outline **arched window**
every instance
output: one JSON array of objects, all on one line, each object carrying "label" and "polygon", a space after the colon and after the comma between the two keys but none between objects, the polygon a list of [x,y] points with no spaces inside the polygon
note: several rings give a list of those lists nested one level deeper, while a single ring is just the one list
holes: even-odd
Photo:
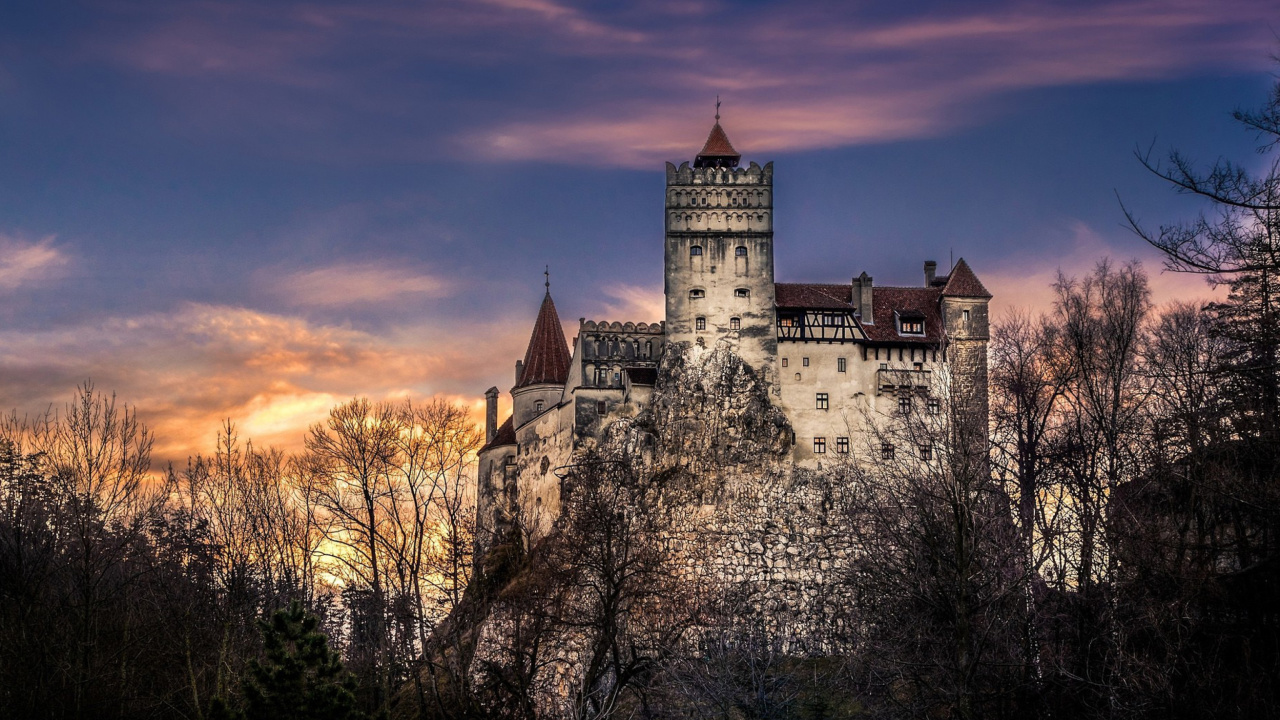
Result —
[{"label": "arched window", "polygon": [[746,257],[748,253],[746,246],[738,246],[735,250],[735,257]]},{"label": "arched window", "polygon": [[702,289],[696,288],[690,290],[689,295],[690,299],[700,299],[705,297],[705,291]]},{"label": "arched window", "polygon": [[646,341],[645,346],[645,357],[652,357],[652,341]]},{"label": "arched window", "polygon": [[703,250],[702,246],[696,245],[690,247],[690,257],[700,256],[703,254]]}]

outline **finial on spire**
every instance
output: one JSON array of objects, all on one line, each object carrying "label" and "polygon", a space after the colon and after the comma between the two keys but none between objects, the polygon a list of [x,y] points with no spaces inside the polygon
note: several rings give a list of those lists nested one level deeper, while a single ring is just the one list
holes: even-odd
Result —
[{"label": "finial on spire", "polygon": [[716,108],[715,119],[717,124],[720,118],[720,111],[721,101],[719,96],[717,93],[716,104]]},{"label": "finial on spire", "polygon": [[549,278],[549,265],[547,265],[544,272],[545,280],[544,286],[545,285],[547,293],[549,294],[549,285],[550,287]]}]

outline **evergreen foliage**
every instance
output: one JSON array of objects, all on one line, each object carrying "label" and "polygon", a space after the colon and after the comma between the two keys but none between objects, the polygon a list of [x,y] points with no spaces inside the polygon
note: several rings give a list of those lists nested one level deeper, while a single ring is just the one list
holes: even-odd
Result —
[{"label": "evergreen foliage", "polygon": [[214,715],[229,719],[261,720],[358,720],[366,716],[356,710],[355,679],[344,669],[338,653],[329,648],[327,636],[318,629],[319,619],[295,600],[287,609],[276,610],[269,622],[260,622],[265,657],[249,661],[247,674],[243,681],[243,709],[237,712],[221,702],[217,703]]}]

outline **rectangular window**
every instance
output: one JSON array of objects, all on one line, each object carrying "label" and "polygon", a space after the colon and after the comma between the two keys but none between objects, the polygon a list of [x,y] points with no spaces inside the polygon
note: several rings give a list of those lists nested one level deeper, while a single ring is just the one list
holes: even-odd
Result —
[{"label": "rectangular window", "polygon": [[804,357],[803,359],[802,357],[802,366],[804,367],[808,367],[809,365],[809,359],[808,357]]},{"label": "rectangular window", "polygon": [[921,445],[919,447],[920,459],[927,461],[932,459],[932,445]]},{"label": "rectangular window", "polygon": [[844,374],[847,370],[846,358],[841,357],[837,359],[837,371]]},{"label": "rectangular window", "polygon": [[836,452],[839,454],[848,454],[849,450],[849,437],[838,437],[836,440]]},{"label": "rectangular window", "polygon": [[913,370],[918,371],[916,372],[923,371],[923,363],[915,362],[917,363],[913,363]]},{"label": "rectangular window", "polygon": [[613,386],[621,386],[620,373],[615,372],[613,375]]},{"label": "rectangular window", "polygon": [[730,319],[730,330],[739,330],[741,326],[740,318],[734,317]]},{"label": "rectangular window", "polygon": [[895,456],[895,449],[893,444],[889,443],[882,443],[880,448],[881,452],[881,458],[884,460],[892,460]]},{"label": "rectangular window", "polygon": [[936,398],[930,398],[927,403],[928,412],[932,415],[938,415],[940,412],[940,401]]},{"label": "rectangular window", "polygon": [[695,320],[695,331],[706,331],[706,321],[705,317],[697,317]]},{"label": "rectangular window", "polygon": [[600,399],[597,403],[597,412],[600,416],[606,414],[607,410],[607,406],[606,401]]},{"label": "rectangular window", "polygon": [[827,410],[829,406],[828,393],[816,393],[816,409],[823,410]]},{"label": "rectangular window", "polygon": [[962,317],[963,323],[966,327],[970,322],[970,310],[966,309],[962,311]]},{"label": "rectangular window", "polygon": [[607,386],[608,382],[608,369],[597,369],[596,376],[596,386]]},{"label": "rectangular window", "polygon": [[813,443],[813,450],[814,454],[824,454],[826,450],[826,444],[825,437],[815,437]]},{"label": "rectangular window", "polygon": [[905,414],[910,412],[911,408],[911,396],[904,395],[899,397],[898,402],[898,408],[900,412]]},{"label": "rectangular window", "polygon": [[538,400],[535,404],[535,412],[540,414],[543,410],[544,406],[544,401]]},{"label": "rectangular window", "polygon": [[788,367],[788,358],[782,358],[782,367]]},{"label": "rectangular window", "polygon": [[735,297],[740,298],[745,298],[749,297],[749,290],[745,288],[739,288],[735,290]]}]

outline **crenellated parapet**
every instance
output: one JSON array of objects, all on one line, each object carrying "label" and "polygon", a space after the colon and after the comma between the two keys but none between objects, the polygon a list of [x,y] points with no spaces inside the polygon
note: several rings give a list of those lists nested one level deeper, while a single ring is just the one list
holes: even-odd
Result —
[{"label": "crenellated parapet", "polygon": [[672,162],[666,162],[667,186],[743,185],[771,186],[773,181],[773,161],[768,162],[763,167],[752,161],[746,168],[738,167],[693,167],[686,161],[677,168]]},{"label": "crenellated parapet", "polygon": [[576,344],[582,373],[582,385],[586,387],[609,388],[621,388],[627,368],[644,367],[655,367],[661,354],[665,336],[664,323],[645,323],[597,321],[582,319]]}]

